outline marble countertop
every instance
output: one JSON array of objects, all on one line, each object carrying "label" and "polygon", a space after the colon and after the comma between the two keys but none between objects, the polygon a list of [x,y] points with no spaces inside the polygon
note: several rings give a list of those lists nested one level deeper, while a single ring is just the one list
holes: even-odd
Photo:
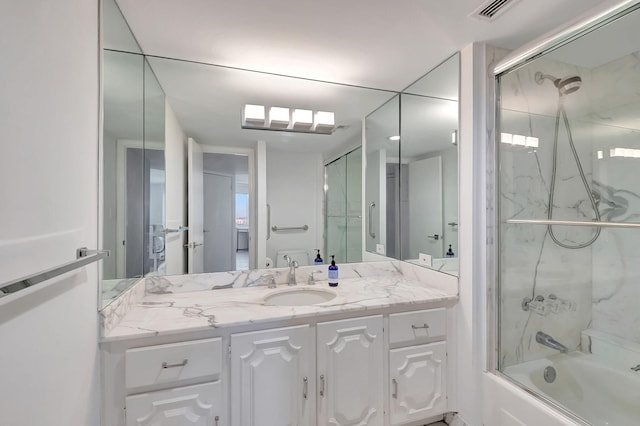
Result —
[{"label": "marble countertop", "polygon": [[[397,307],[456,301],[457,292],[430,285],[421,280],[403,276],[389,276],[342,279],[337,288],[328,287],[327,281],[319,281],[314,285],[300,285],[293,287],[281,284],[275,289],[270,289],[263,286],[225,289],[213,291],[194,291],[181,293],[159,294],[148,294],[143,297],[111,328],[105,331],[102,341],[105,342],[200,331],[209,329],[296,319],[324,315]],[[270,306],[263,304],[266,296],[288,289],[324,289],[336,292],[336,297],[329,301],[314,305],[294,306]]]}]

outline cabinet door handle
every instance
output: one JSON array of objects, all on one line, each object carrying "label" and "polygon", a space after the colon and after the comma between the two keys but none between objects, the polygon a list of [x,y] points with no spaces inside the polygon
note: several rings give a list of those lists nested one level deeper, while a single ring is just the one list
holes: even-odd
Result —
[{"label": "cabinet door handle", "polygon": [[392,380],[393,388],[392,397],[395,399],[397,399],[398,393],[398,383],[396,379],[394,377]]},{"label": "cabinet door handle", "polygon": [[303,396],[305,400],[308,399],[308,379],[309,378],[305,377],[303,379]]},{"label": "cabinet door handle", "polygon": [[220,420],[219,416],[215,416],[214,420],[215,422],[215,426],[219,426],[219,418]]},{"label": "cabinet door handle", "polygon": [[412,323],[412,328],[413,330],[420,329],[429,329],[429,325],[426,323],[422,324],[424,325],[413,325]]},{"label": "cabinet door handle", "polygon": [[319,395],[322,397],[324,397],[325,389],[325,377],[324,375],[320,375],[320,383],[321,383]]},{"label": "cabinet door handle", "polygon": [[163,362],[162,364],[162,368],[169,368],[182,367],[188,364],[188,359],[182,359],[184,360],[180,363],[172,364],[168,364],[167,362]]}]

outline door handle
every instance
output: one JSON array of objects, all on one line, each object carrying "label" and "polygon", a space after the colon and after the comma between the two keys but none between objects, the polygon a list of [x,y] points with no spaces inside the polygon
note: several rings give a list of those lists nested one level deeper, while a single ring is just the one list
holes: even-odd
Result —
[{"label": "door handle", "polygon": [[203,246],[203,243],[199,243],[191,242],[192,243],[184,244],[184,247],[194,249],[199,246]]},{"label": "door handle", "polygon": [[372,213],[373,209],[375,206],[376,205],[375,202],[371,202],[369,205],[368,214],[369,231],[368,231],[370,236],[375,239],[376,237],[375,232],[373,232],[372,225]]},{"label": "door handle", "polygon": [[303,379],[303,396],[305,400],[308,399],[308,379],[309,378],[305,377]]},{"label": "door handle", "polygon": [[325,389],[325,377],[324,375],[320,375],[320,382],[321,384],[319,394],[322,397],[324,397]]},{"label": "door handle", "polygon": [[436,241],[440,239],[440,236],[437,234],[433,234],[435,235],[428,235],[427,238],[430,238],[436,240]]}]

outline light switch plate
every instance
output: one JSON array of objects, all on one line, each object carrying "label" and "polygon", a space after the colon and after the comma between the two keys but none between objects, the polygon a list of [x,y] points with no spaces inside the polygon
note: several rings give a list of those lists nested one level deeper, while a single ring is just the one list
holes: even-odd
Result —
[{"label": "light switch plate", "polygon": [[432,256],[427,254],[421,253],[419,253],[419,264],[425,266],[431,267],[432,265]]},{"label": "light switch plate", "polygon": [[385,246],[382,244],[376,244],[376,253],[383,255],[385,255]]}]

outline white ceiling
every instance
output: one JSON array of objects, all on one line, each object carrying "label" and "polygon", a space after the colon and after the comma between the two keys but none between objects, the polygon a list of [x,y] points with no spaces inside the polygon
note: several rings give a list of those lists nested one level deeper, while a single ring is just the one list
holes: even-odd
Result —
[{"label": "white ceiling", "polygon": [[325,0],[321,1],[299,0],[246,0],[233,2],[220,0],[117,0],[144,54],[183,59],[302,77],[399,91],[460,49],[474,41],[484,41],[500,47],[515,48],[568,21],[602,2],[598,0],[521,0],[491,23],[468,16],[483,2],[476,0]]}]

